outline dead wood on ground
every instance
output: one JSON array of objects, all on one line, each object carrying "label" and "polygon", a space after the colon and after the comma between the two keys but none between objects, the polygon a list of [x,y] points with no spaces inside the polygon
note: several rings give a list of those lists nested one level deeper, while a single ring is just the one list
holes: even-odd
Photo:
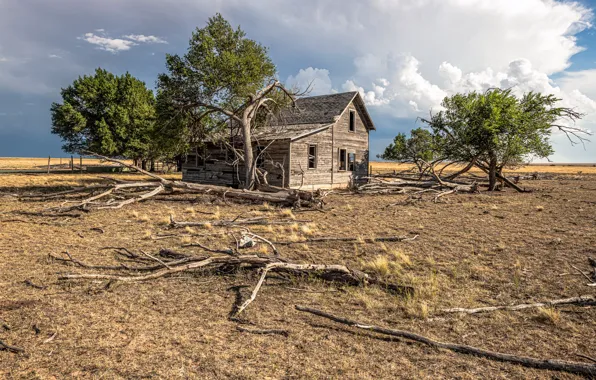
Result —
[{"label": "dead wood on ground", "polygon": [[0,350],[5,350],[9,352],[16,353],[23,353],[25,350],[23,348],[11,345],[8,344],[1,340],[0,341]]},{"label": "dead wood on ground", "polygon": [[445,313],[459,313],[472,314],[496,311],[499,310],[506,310],[513,311],[526,309],[530,308],[549,307],[563,305],[596,306],[596,297],[588,295],[583,296],[552,300],[536,303],[501,306],[484,307],[476,308],[452,308],[440,310]]},{"label": "dead wood on ground", "polygon": [[194,221],[178,221],[174,220],[173,216],[170,216],[170,226],[175,228],[194,227],[201,227],[210,226],[225,227],[249,225],[282,225],[298,223],[308,223],[313,222],[310,220],[272,220],[266,217],[262,217],[243,219],[237,218],[232,220],[206,221],[192,222]]},{"label": "dead wood on ground", "polygon": [[305,312],[328,319],[346,325],[386,335],[404,338],[415,341],[434,347],[441,349],[446,349],[454,352],[481,357],[492,360],[517,364],[527,367],[533,368],[567,372],[591,376],[596,376],[596,364],[591,364],[558,360],[554,359],[540,359],[497,352],[471,346],[460,344],[440,342],[424,336],[408,331],[391,329],[363,323],[336,316],[316,309],[296,305],[295,308],[299,311]]},{"label": "dead wood on ground", "polygon": [[43,212],[58,213],[63,213],[74,210],[89,211],[93,209],[118,209],[130,204],[147,200],[161,193],[174,193],[207,194],[217,196],[225,199],[232,199],[244,201],[265,202],[287,206],[302,207],[324,207],[323,199],[326,193],[319,191],[311,192],[291,189],[277,188],[269,186],[265,191],[237,189],[221,186],[209,185],[173,180],[169,180],[117,159],[113,159],[90,152],[84,152],[90,155],[131,168],[154,179],[154,181],[142,182],[126,182],[118,181],[108,184],[79,187],[51,194],[28,194],[19,198],[23,200],[54,200],[62,198],[66,200],[60,206],[47,209]]},{"label": "dead wood on ground", "polygon": [[411,241],[416,239],[420,235],[416,235],[412,237],[402,236],[373,237],[369,238],[355,237],[328,237],[308,238],[303,240],[291,241],[276,241],[273,243],[280,245],[287,245],[307,243],[334,242],[362,242],[366,243],[383,242],[396,242]]},{"label": "dead wood on ground", "polygon": [[272,334],[285,336],[285,337],[289,336],[289,331],[285,330],[277,329],[252,329],[246,328],[242,326],[237,326],[236,329],[241,332],[245,332],[254,334],[265,335],[270,335]]},{"label": "dead wood on ground", "polygon": [[[247,308],[255,299],[269,272],[289,273],[300,276],[308,274],[325,280],[352,286],[376,285],[390,292],[403,295],[411,295],[415,292],[413,287],[388,282],[373,275],[338,264],[311,264],[295,263],[278,256],[238,255],[211,256],[197,257],[167,250],[161,250],[157,255],[150,255],[155,259],[160,256],[159,264],[152,266],[98,266],[88,264],[74,258],[68,253],[68,259],[50,256],[54,259],[66,263],[71,263],[82,268],[108,271],[117,273],[107,273],[103,272],[87,273],[61,274],[58,280],[77,280],[81,279],[94,280],[106,280],[132,283],[152,280],[183,272],[200,270],[204,271],[225,268],[229,271],[231,269],[261,270],[261,275],[249,298],[240,305],[232,315],[234,318]],[[133,253],[126,256],[142,257]],[[143,274],[136,274],[137,271],[148,272]],[[147,257],[143,257],[141,261],[146,262]]]}]

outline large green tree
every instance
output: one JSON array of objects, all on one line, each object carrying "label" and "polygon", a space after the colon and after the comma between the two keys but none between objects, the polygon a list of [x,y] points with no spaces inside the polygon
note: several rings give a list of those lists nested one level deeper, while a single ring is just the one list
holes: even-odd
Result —
[{"label": "large green tree", "polygon": [[235,29],[219,14],[209,19],[206,26],[193,32],[187,52],[184,56],[168,55],[166,59],[167,74],[160,74],[158,81],[158,95],[159,129],[172,138],[174,145],[182,148],[190,136],[195,143],[211,136],[230,122],[238,128],[243,146],[242,160],[245,168],[245,188],[253,187],[256,171],[252,143],[252,131],[265,118],[261,116],[281,104],[274,99],[291,98],[291,94],[275,79],[276,69],[269,56],[265,47],[253,40],[249,39],[239,27]]},{"label": "large green tree", "polygon": [[387,146],[383,154],[377,157],[387,160],[408,163],[414,163],[417,167],[419,172],[423,172],[425,165],[440,157],[433,134],[429,130],[421,128],[411,130],[409,139],[404,133],[398,133],[391,144]]},{"label": "large green tree", "polygon": [[152,134],[155,118],[155,101],[153,92],[146,87],[145,83],[127,73],[117,76],[99,67],[93,75],[80,77],[69,86],[61,91],[62,103],[53,103],[51,107],[52,123],[52,133],[59,135],[64,141],[63,149],[70,153],[78,153],[84,151],[90,151],[107,156],[121,156],[137,160],[145,160],[152,157]]},{"label": "large green tree", "polygon": [[442,103],[443,110],[422,121],[430,127],[440,144],[439,148],[443,156],[450,161],[469,162],[487,172],[489,177],[489,190],[495,190],[497,178],[504,179],[502,172],[503,168],[519,166],[532,157],[547,158],[553,151],[549,138],[553,129],[558,129],[567,134],[570,138],[583,139],[579,134],[581,130],[573,126],[566,125],[565,121],[572,122],[580,118],[581,114],[570,108],[556,106],[560,99],[552,95],[547,95],[531,92],[517,98],[511,90],[491,89],[483,93],[473,92],[465,94],[458,94],[445,98]]}]

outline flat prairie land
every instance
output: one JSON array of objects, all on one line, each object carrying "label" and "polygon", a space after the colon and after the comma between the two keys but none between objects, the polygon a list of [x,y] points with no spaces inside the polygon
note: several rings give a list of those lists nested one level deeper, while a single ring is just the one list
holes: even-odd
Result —
[{"label": "flat prairie land", "polygon": [[[539,164],[532,164],[514,169],[504,169],[505,173],[544,173],[571,174],[596,174],[596,164],[582,163],[575,164],[543,163]],[[383,174],[388,172],[409,170],[414,168],[414,166],[410,164],[406,164],[390,162],[371,161],[370,166],[372,173],[379,173]],[[454,170],[463,168],[462,166],[452,165],[449,169]],[[480,170],[475,168],[469,171],[473,173],[482,173]]]},{"label": "flat prairie land", "polygon": [[[0,157],[0,170],[4,170],[9,169],[13,170],[38,169],[43,170],[47,169],[48,163],[48,158],[25,158],[19,157],[15,158],[9,157]],[[68,167],[70,161],[70,157],[52,157],[50,160],[51,169],[55,169],[61,167]],[[111,163],[102,161],[98,159],[90,158],[85,158],[82,160],[83,166],[92,165],[100,165],[104,164],[109,165],[114,165]],[[77,155],[74,159],[74,164],[76,168],[80,165],[80,159]]]},{"label": "flat prairie land", "polygon": [[[0,174],[0,341],[24,348],[24,355],[0,350],[0,379],[106,378],[113,379],[147,378],[182,379],[231,378],[340,378],[345,379],[442,378],[555,378],[564,379],[581,378],[573,374],[534,369],[437,349],[400,338],[392,339],[296,311],[294,305],[308,306],[365,323],[415,332],[440,341],[465,344],[503,353],[588,363],[581,355],[596,357],[596,308],[571,305],[468,315],[444,313],[445,308],[508,305],[595,294],[596,290],[578,271],[589,272],[588,257],[596,257],[596,176],[577,166],[568,174],[557,174],[546,180],[530,180],[521,182],[531,193],[502,192],[449,195],[437,203],[426,200],[387,207],[408,195],[359,195],[337,191],[328,196],[324,211],[291,212],[271,205],[230,203],[208,195],[163,197],[113,210],[96,210],[77,217],[30,214],[60,204],[63,200],[25,201],[17,195],[33,192],[47,193],[107,181],[96,176],[73,174]],[[411,298],[392,294],[376,286],[358,287],[342,286],[313,279],[270,275],[253,303],[240,315],[249,329],[284,329],[289,335],[259,335],[239,331],[229,316],[236,299],[247,299],[259,273],[247,270],[233,273],[191,272],[138,283],[109,283],[101,280],[60,281],[60,274],[97,272],[47,258],[68,251],[74,258],[93,265],[119,265],[111,246],[155,255],[162,248],[204,256],[203,248],[182,246],[192,242],[219,249],[235,246],[235,237],[213,224],[191,229],[171,229],[168,224],[170,215],[181,221],[219,221],[241,217],[297,218],[292,225],[250,226],[254,232],[272,241],[299,241],[291,245],[278,245],[281,255],[299,263],[341,264],[371,272],[417,289]],[[410,241],[377,243],[355,242],[299,243],[309,237],[397,236],[418,237]],[[271,253],[267,245],[259,244],[246,252]],[[145,179],[140,174],[110,175],[117,179]]]}]

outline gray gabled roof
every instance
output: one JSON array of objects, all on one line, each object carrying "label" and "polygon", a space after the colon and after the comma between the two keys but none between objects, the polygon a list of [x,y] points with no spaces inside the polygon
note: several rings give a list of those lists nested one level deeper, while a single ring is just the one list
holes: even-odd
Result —
[{"label": "gray gabled roof", "polygon": [[342,93],[298,98],[293,106],[281,112],[279,117],[271,122],[272,125],[281,125],[290,126],[306,124],[327,124],[336,122],[339,117],[353,100],[363,115],[364,121],[368,129],[375,129],[374,125],[358,92],[346,92]]}]

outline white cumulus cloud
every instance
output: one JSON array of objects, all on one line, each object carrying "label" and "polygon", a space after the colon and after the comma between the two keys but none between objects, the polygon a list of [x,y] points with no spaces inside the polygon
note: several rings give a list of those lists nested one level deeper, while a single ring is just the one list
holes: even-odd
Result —
[{"label": "white cumulus cloud", "polygon": [[286,79],[286,85],[291,88],[296,87],[299,91],[303,91],[310,89],[309,95],[313,96],[316,95],[328,94],[332,92],[333,88],[331,80],[329,76],[329,70],[323,69],[308,67],[308,68],[299,70],[299,71],[295,76],[291,75]]},{"label": "white cumulus cloud", "polygon": [[98,46],[98,49],[107,51],[113,53],[117,53],[121,51],[126,51],[131,49],[131,47],[137,45],[135,42],[128,40],[99,36],[93,33],[87,33],[82,37],[78,38],[92,44]]},{"label": "white cumulus cloud", "polygon": [[124,38],[141,43],[156,44],[167,44],[168,42],[163,39],[160,38],[152,35],[147,36],[143,35],[139,35],[131,34],[130,35],[126,35],[122,37]]}]

